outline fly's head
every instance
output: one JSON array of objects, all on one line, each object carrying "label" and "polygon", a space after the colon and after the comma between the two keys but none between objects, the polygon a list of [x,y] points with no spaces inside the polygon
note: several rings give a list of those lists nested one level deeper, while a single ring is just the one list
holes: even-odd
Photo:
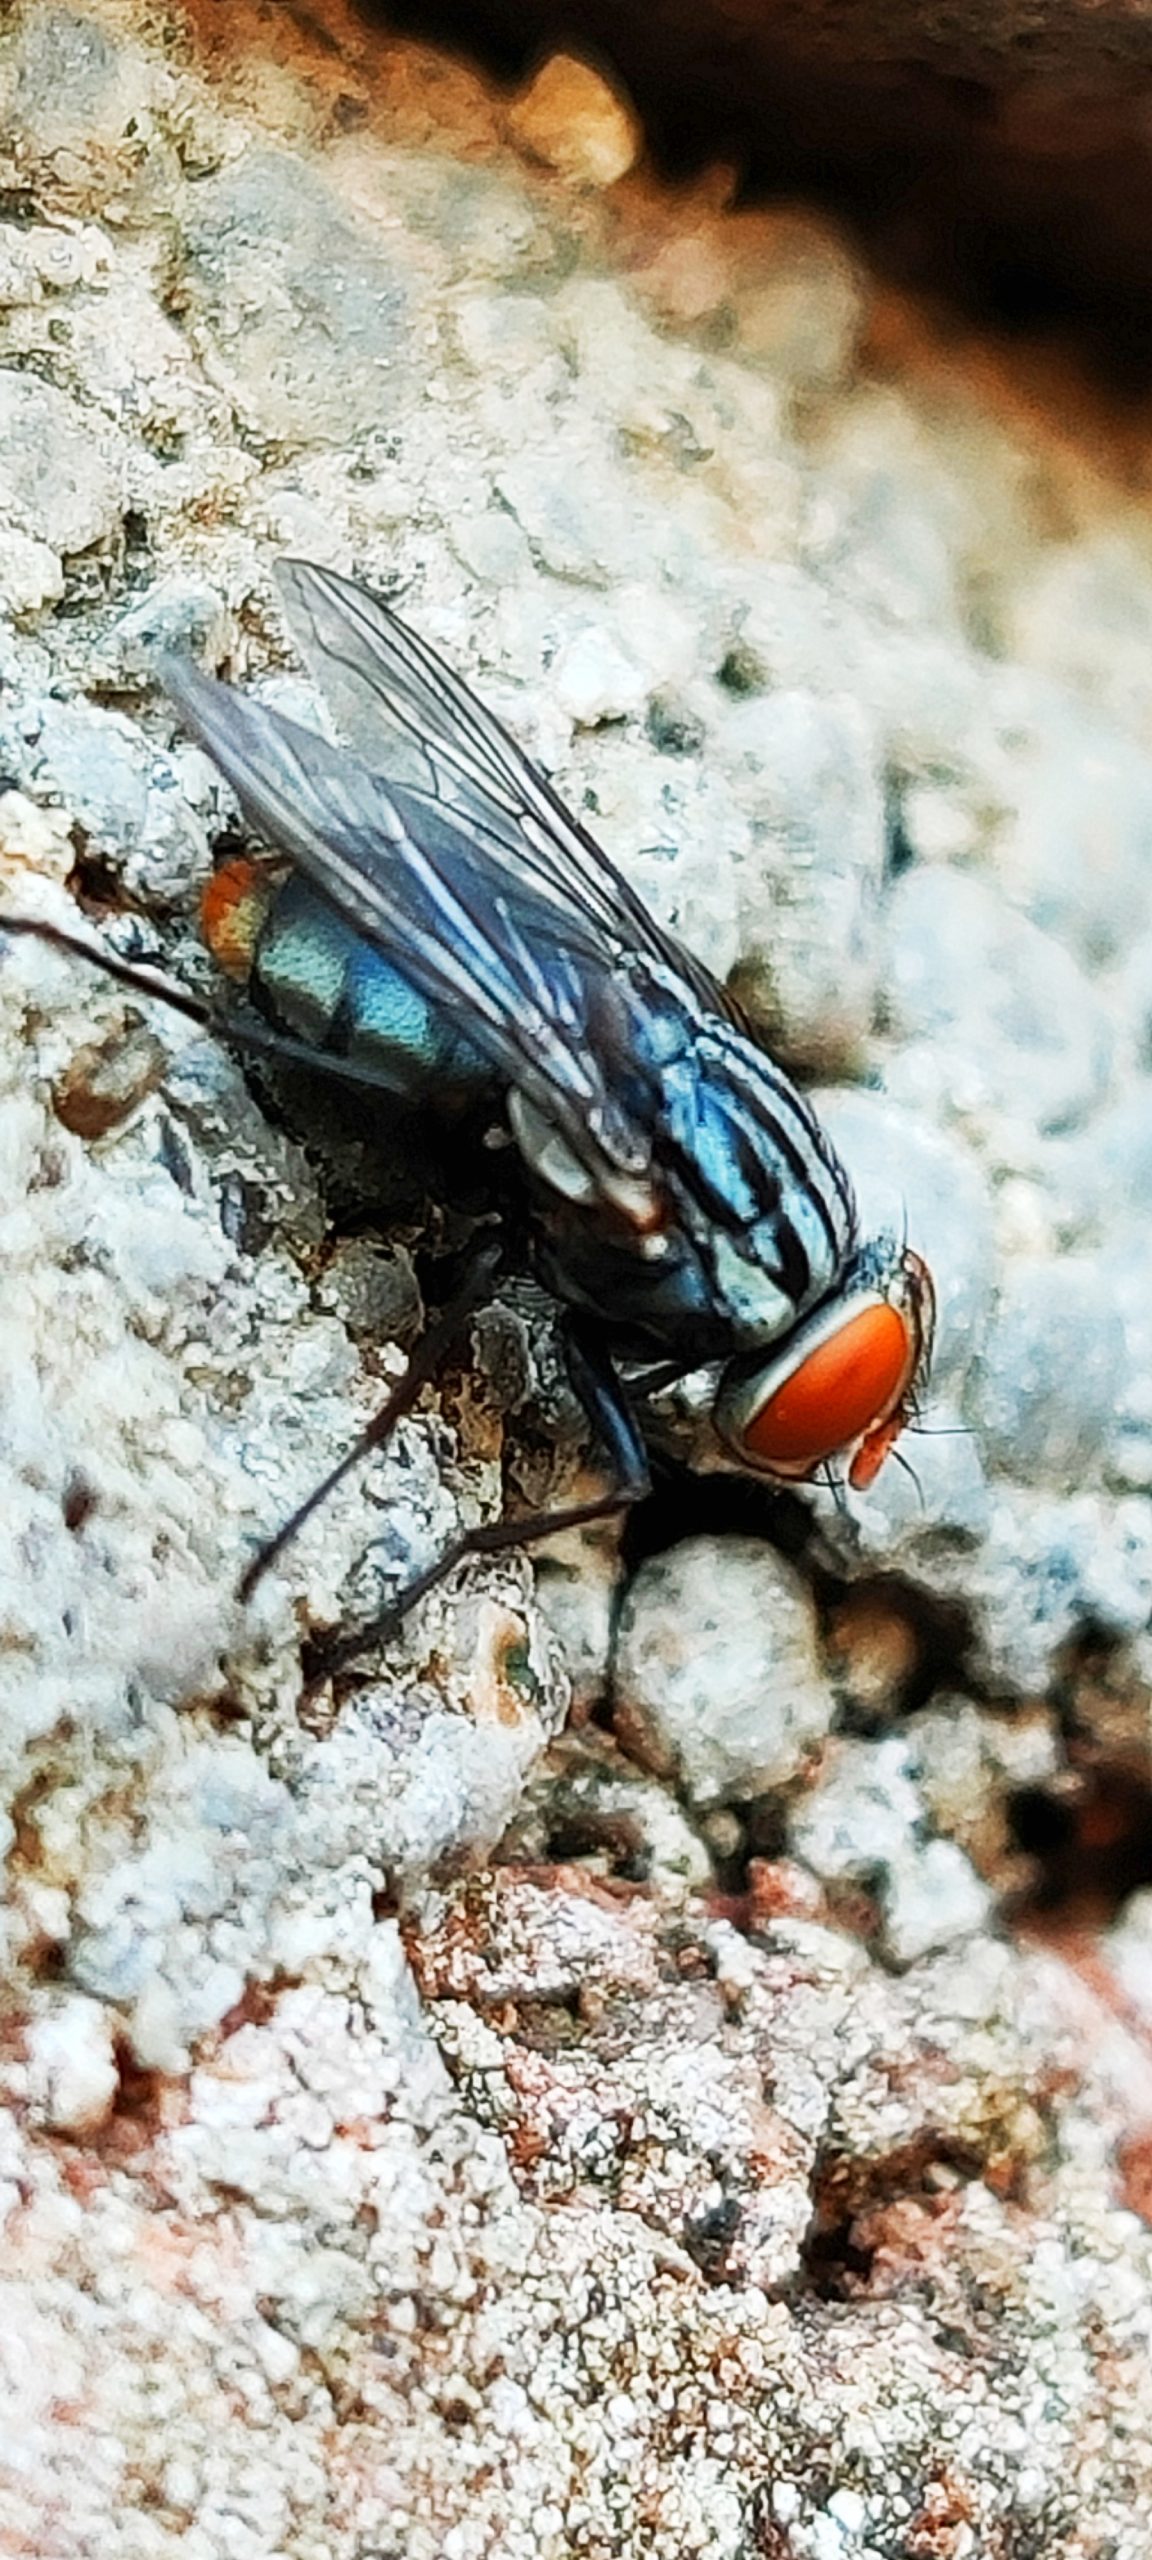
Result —
[{"label": "fly's head", "polygon": [[713,1417],[718,1436],[743,1466],[781,1481],[808,1479],[829,1461],[846,1462],[847,1482],[857,1492],[867,1489],[913,1414],[930,1364],[935,1315],[934,1289],[926,1263],[914,1252],[888,1237],[857,1250],[837,1289],[771,1352],[730,1363],[721,1379]]}]

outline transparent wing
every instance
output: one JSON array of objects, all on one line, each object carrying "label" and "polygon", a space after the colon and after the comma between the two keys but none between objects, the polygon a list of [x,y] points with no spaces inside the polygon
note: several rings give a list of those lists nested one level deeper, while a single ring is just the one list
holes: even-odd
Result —
[{"label": "transparent wing", "polygon": [[493,714],[426,644],[378,600],[332,570],[288,559],[275,572],[294,635],[341,727],[369,768],[407,785],[454,814],[525,885],[601,930],[608,951],[625,947],[644,953],[671,970],[706,1009],[736,1019],[736,1010],[719,983],[666,932]]},{"label": "transparent wing", "polygon": [[580,907],[564,907],[509,869],[461,808],[370,771],[354,754],[198,671],[189,661],[171,659],[163,669],[166,687],[183,718],[228,778],[252,824],[266,840],[288,853],[346,919],[446,1013],[562,1134],[596,1181],[609,1190],[651,1171],[650,1138],[616,1098],[621,1071],[633,1064],[628,1004],[615,953]]}]

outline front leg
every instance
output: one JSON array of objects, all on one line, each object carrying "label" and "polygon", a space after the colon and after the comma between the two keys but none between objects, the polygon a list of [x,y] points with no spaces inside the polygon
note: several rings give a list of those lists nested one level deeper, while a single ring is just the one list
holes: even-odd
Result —
[{"label": "front leg", "polygon": [[305,1650],[305,1668],[311,1678],[339,1671],[367,1649],[388,1639],[413,1607],[469,1556],[491,1554],[513,1547],[525,1547],[563,1531],[588,1525],[639,1502],[650,1490],[650,1471],[643,1439],[616,1372],[603,1349],[570,1320],[565,1329],[562,1345],[572,1385],[606,1458],[614,1480],[603,1493],[579,1503],[479,1525],[462,1533],[425,1572],[412,1580],[380,1615],[366,1626],[334,1641],[322,1640]]},{"label": "front leg", "polygon": [[275,1533],[260,1545],[239,1580],[238,1598],[246,1603],[272,1564],[347,1475],[370,1453],[386,1444],[398,1422],[408,1414],[425,1385],[433,1382],[474,1312],[491,1293],[503,1256],[500,1242],[484,1235],[469,1257],[462,1280],[447,1305],[436,1314],[412,1352],[407,1367],[383,1404],[354,1442]]}]

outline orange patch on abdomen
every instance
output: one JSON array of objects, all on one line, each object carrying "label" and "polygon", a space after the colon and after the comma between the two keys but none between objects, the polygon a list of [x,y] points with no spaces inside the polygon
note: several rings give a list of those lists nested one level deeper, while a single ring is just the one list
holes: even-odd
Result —
[{"label": "orange patch on abdomen", "polygon": [[207,883],[201,897],[201,924],[207,945],[226,974],[242,982],[250,975],[260,931],[270,902],[273,885],[267,870],[247,857],[237,856],[220,866]]}]

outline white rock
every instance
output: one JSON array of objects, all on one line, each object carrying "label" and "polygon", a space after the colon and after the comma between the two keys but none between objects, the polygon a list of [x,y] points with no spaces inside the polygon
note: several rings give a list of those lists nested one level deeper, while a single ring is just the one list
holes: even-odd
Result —
[{"label": "white rock", "polygon": [[1117,525],[1103,525],[1074,541],[1048,545],[1040,552],[1032,576],[1007,592],[1003,631],[1009,651],[1064,683],[1073,695],[1106,707],[1118,724],[1152,745],[1152,602],[1143,537],[1133,538]]},{"label": "white rock", "polygon": [[890,1736],[876,1742],[845,1740],[835,1744],[815,1785],[795,1804],[788,1823],[791,1849],[829,1886],[857,1884],[871,1889],[878,1898],[886,1953],[902,1966],[979,1930],[988,1918],[993,1898],[957,1842],[926,1836],[926,1804],[915,1778],[913,1756],[902,1737]]},{"label": "white rock", "polygon": [[790,691],[752,700],[727,716],[725,744],[738,759],[740,808],[751,825],[751,846],[739,873],[742,933],[741,979],[758,1020],[785,1031],[791,1048],[828,1068],[854,1056],[873,1023],[880,954],[880,893],[885,861],[884,817],[874,735],[865,713],[850,699]]},{"label": "white rock", "polygon": [[821,449],[823,476],[808,517],[807,558],[825,568],[838,588],[872,615],[910,626],[922,624],[959,635],[956,601],[958,535],[964,531],[967,493],[920,419],[890,386],[862,391],[832,415]]},{"label": "white rock", "polygon": [[977,1431],[985,1463],[1025,1483],[1048,1483],[1074,1492],[1098,1469],[1113,1432],[1117,1386],[1125,1374],[1125,1328],[1115,1269],[1104,1256],[1063,1256],[1059,1260],[1014,1258],[1007,1264],[969,1386],[965,1408]]},{"label": "white rock", "polygon": [[47,697],[36,703],[26,739],[16,747],[13,759],[27,790],[60,798],[68,815],[94,844],[114,859],[125,885],[159,904],[186,910],[197,885],[210,868],[206,828],[179,788],[179,768],[125,715],[79,701],[60,701]]},{"label": "white rock", "polygon": [[9,521],[0,532],[0,603],[13,615],[34,614],[44,605],[56,601],[64,592],[64,573],[59,555],[47,544],[33,538]]},{"label": "white rock", "polygon": [[618,1559],[608,1545],[581,1540],[578,1532],[557,1551],[557,1543],[541,1557],[535,1573],[538,1604],[557,1639],[573,1688],[573,1706],[584,1714],[603,1696],[608,1677],[612,1629],[620,1578]]},{"label": "white rock", "polygon": [[956,1842],[943,1839],[925,1841],[917,1857],[895,1864],[885,1883],[883,1898],[886,1946],[895,1963],[908,1966],[923,1956],[982,1930],[991,1918],[995,1897]]},{"label": "white rock", "polygon": [[25,873],[63,883],[74,864],[74,849],[66,816],[59,809],[42,807],[14,789],[0,793],[0,861],[15,880]]},{"label": "white rock", "polygon": [[[1115,2197],[1121,2051],[1137,2038],[1058,1962],[978,1931],[961,1849],[1032,1766],[978,1736],[863,1775],[845,1817],[892,1963],[950,1934],[895,1985],[843,1925],[806,1920],[819,1880],[776,1876],[787,1910],[717,1957],[705,1862],[776,1835],[779,1799],[745,1829],[727,1798],[811,1778],[830,1714],[806,1592],[761,1548],[742,1622],[717,1536],[698,1581],[669,1579],[648,1610],[652,1745],[716,1811],[694,1830],[663,1779],[621,1769],[575,1893],[542,1876],[528,1890],[568,1946],[561,1972],[526,1963],[508,1866],[469,1879],[439,1945],[410,1926],[420,1999],[371,1940],[383,1896],[485,1856],[510,1820],[548,1854],[581,1839],[522,1799],[569,1695],[521,1558],[477,1560],[339,1695],[301,1685],[300,1638],[370,1609],[500,1497],[497,1421],[455,1370],[306,1531],[246,1614],[233,1601],[240,1565],[350,1442],[397,1368],[367,1340],[381,1302],[363,1253],[333,1243],[309,1157],[272,1132],[230,1062],[157,1020],[172,1065],[129,1127],[82,1144],[51,1099],[82,1043],[117,1037],[127,1000],[31,945],[0,951],[0,1842],[16,1841],[3,1999],[25,2027],[105,1991],[138,2065],[181,2078],[86,2161],[32,2116],[24,2052],[3,2054],[5,2521],[23,2548],[74,2541],[120,2560],[408,2547],[532,2557],[567,2529],[600,2548],[737,2553],[772,2489],[798,2552],[822,2532],[901,2551],[923,2506],[923,2455],[946,2443],[970,2542],[1037,2517],[1058,2545],[1086,2464],[1100,2537],[1146,2560],[1148,2251]],[[1048,1306],[1061,1252],[1098,1258],[1125,1324],[1112,1427],[1090,1495],[983,1479],[977,1437],[912,1440],[858,1505],[811,1493],[822,1562],[898,1573],[970,1624],[973,1674],[995,1696],[1059,1681],[1069,1639],[1145,1626],[1152,1590],[1150,1477],[1146,1150],[1134,1119],[1152,1007],[1146,844],[1149,575],[1137,496],[1046,452],[1037,408],[1010,434],[979,391],[893,348],[883,395],[848,372],[868,284],[810,219],[727,209],[722,180],[628,204],[626,228],[558,180],[513,160],[501,102],[464,68],[359,27],[337,57],[307,24],[215,71],[138,0],[15,0],[0,16],[0,110],[46,221],[8,234],[7,398],[27,432],[4,442],[0,539],[23,625],[0,622],[0,774],[18,784],[6,845],[19,896],[64,917],[67,874],[183,923],[229,797],[153,696],[126,726],[82,691],[139,679],[115,644],[154,616],[227,646],[236,679],[316,716],[285,649],[267,567],[285,538],[365,574],[493,700],[667,916],[723,969],[752,941],[813,1054],[837,1025],[837,1070],[869,1081],[828,1106],[871,1215],[899,1189],[944,1301],[935,1421],[950,1424],[1002,1261]],[[803,2243],[823,2162],[887,2208],[889,2162],[974,2156],[1008,2123],[1025,2173],[1009,2205],[978,2177],[875,2217],[884,2302],[849,2293],[806,2324]],[[574,735],[550,672],[590,622],[645,680],[632,712]],[[950,2285],[997,2304],[999,2368],[934,2344]],[[369,2378],[351,2496],[332,2507],[330,2375]],[[931,959],[931,1003],[889,983],[908,852],[934,868],[901,948]],[[607,1939],[663,1947],[636,1995],[605,1979],[582,1909]],[[675,1925],[594,1871],[619,1824]],[[608,1613],[602,1587],[582,1617],[584,1698]],[[880,824],[880,785],[904,798],[903,843]],[[1034,2140],[1044,2146],[1038,2228],[1026,2193]],[[573,2011],[560,2039],[537,2029],[555,1997]],[[1042,628],[1015,610],[1048,577]],[[734,2219],[743,2260],[711,2279]]]},{"label": "white rock", "polygon": [[[292,443],[339,445],[394,423],[406,372],[397,359],[413,314],[399,262],[385,255],[377,230],[336,196],[320,171],[285,153],[255,143],[190,189],[185,205],[184,270],[190,317],[216,378],[260,434]],[[316,298],[311,279],[322,273],[336,279],[336,289]]]},{"label": "white rock", "polygon": [[1152,1891],[1146,1888],[1131,1897],[1106,1941],[1110,1966],[1125,1997],[1132,2002],[1148,2029],[1152,2029]]},{"label": "white rock", "polygon": [[1152,754],[1054,687],[1030,711],[1021,748],[1005,778],[1012,793],[1012,806],[992,832],[985,856],[989,878],[1039,927],[1068,945],[1089,970],[1124,958],[1152,918]]},{"label": "white rock", "polygon": [[120,617],[113,631],[109,655],[121,676],[153,677],[157,657],[166,650],[194,656],[211,669],[224,656],[228,634],[228,618],[223,598],[206,579],[182,574],[174,574],[158,580]]},{"label": "white rock", "polygon": [[1152,1055],[1152,931],[1146,930],[1134,937],[1124,952],[1122,959],[1106,980],[1106,992],[1129,1028],[1135,1054],[1146,1059]]},{"label": "white rock", "polygon": [[944,1694],[909,1719],[905,1727],[917,1781],[937,1830],[967,1847],[1003,1837],[1006,1803],[1014,1791],[1049,1787],[1061,1767],[1060,1739],[1054,1721],[1042,1711],[1027,1715],[997,1713],[957,1696]]},{"label": "white rock", "polygon": [[113,536],[121,511],[119,476],[103,450],[114,441],[104,423],[63,392],[29,374],[0,369],[0,513],[11,516],[17,530],[55,553],[76,553]]},{"label": "white rock", "polygon": [[1096,1115],[1088,1129],[1048,1150],[1040,1169],[1056,1198],[1062,1223],[1096,1241],[1115,1238],[1122,1243],[1138,1242],[1146,1232],[1148,1205],[1152,1198],[1152,1078],[1144,1075],[1130,1082],[1122,1097],[1110,1108]]},{"label": "white rock", "polygon": [[621,1615],[614,1671],[617,1725],[624,1737],[653,1767],[675,1774],[693,1802],[705,1806],[749,1798],[788,1783],[831,1726],[834,1701],[819,1658],[813,1603],[798,1576],[765,1544],[752,1540],[697,1537],[642,1565],[626,1597]]},{"label": "white rock", "polygon": [[113,2042],[114,2014],[94,1999],[75,1994],[32,2022],[26,2034],[30,2101],[39,2119],[55,2132],[89,2135],[105,2122],[115,2100],[120,2080]]},{"label": "white rock", "polygon": [[859,2538],[868,2523],[868,2509],[865,2501],[856,2491],[845,2488],[835,2491],[828,2500],[826,2513],[832,2517],[846,2535],[852,2538]]},{"label": "white rock", "polygon": [[947,1116],[953,1110],[976,1122],[985,1114],[1002,1115],[1007,1124],[1056,1131],[1076,1125],[1103,1098],[1112,1068],[1115,1036],[1107,1010],[1067,950],[1005,904],[986,884],[955,870],[913,869],[894,885],[886,910],[887,989],[893,1027],[909,1045],[891,1061],[887,1082],[895,1095]]},{"label": "white rock", "polygon": [[92,286],[109,267],[110,253],[107,238],[96,226],[73,223],[66,225],[32,223],[20,231],[5,225],[8,235],[0,244],[0,304],[41,303],[46,293],[63,294],[77,285]]},{"label": "white rock", "polygon": [[495,476],[496,492],[525,536],[534,560],[559,580],[606,589],[622,574],[633,580],[648,566],[645,520],[635,506],[621,467],[605,441],[586,435],[579,467],[560,449],[533,448],[510,459]]},{"label": "white rock", "polygon": [[973,1622],[973,1662],[978,1677],[991,1689],[1024,1696],[1046,1690],[1069,1638],[1085,1628],[1106,1637],[1127,1638],[1143,1630],[1152,1606],[1152,1502],[1135,1494],[1119,1498],[1090,1492],[1065,1497],[1001,1482],[994,1487],[982,1538],[966,1553],[960,1544],[950,1549],[929,1537],[908,1549],[910,1570],[928,1587],[963,1602]]},{"label": "white rock", "polygon": [[[825,391],[848,373],[866,310],[863,276],[838,230],[811,215],[784,211],[755,217],[748,274],[735,301],[740,347],[766,364],[773,376],[803,391]],[[721,295],[731,292],[729,261],[720,258]]]},{"label": "white rock", "polygon": [[577,726],[594,727],[602,722],[623,719],[641,709],[649,687],[643,671],[604,629],[592,626],[577,634],[561,653],[552,671],[552,687],[560,707]]},{"label": "white rock", "polygon": [[895,1735],[876,1742],[841,1740],[834,1746],[818,1783],[800,1799],[790,1818],[789,1829],[793,1850],[823,1881],[834,1884],[866,1878],[894,1866],[912,1850],[925,1810],[912,1776],[908,1749]]}]

